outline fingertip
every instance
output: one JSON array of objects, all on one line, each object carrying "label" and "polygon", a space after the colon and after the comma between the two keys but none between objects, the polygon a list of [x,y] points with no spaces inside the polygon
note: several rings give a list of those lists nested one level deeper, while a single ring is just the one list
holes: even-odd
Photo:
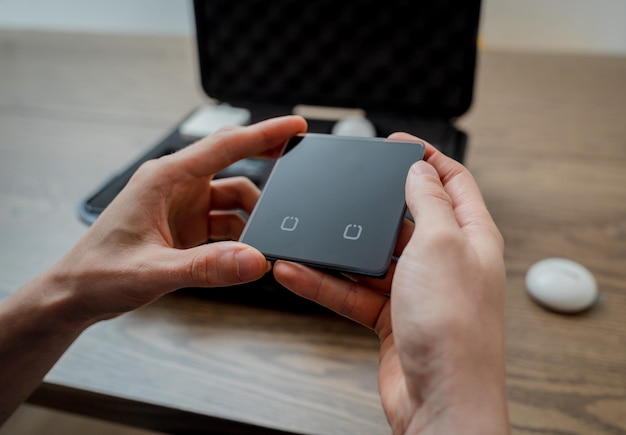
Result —
[{"label": "fingertip", "polygon": [[308,130],[308,123],[305,118],[299,115],[289,115],[293,124],[293,131],[294,131],[293,135],[303,134],[307,132]]},{"label": "fingertip", "polygon": [[268,270],[268,262],[263,255],[257,250],[253,248],[245,248],[236,253],[236,261],[237,275],[242,282],[250,282],[261,278]]},{"label": "fingertip", "polygon": [[410,134],[406,132],[394,132],[387,137],[391,140],[408,141],[413,141],[422,143],[425,147],[424,159],[428,160],[431,156],[441,152],[437,148],[425,140],[414,135]]},{"label": "fingertip", "polygon": [[454,217],[451,199],[445,189],[439,174],[435,167],[425,161],[421,160],[413,164],[409,171],[407,178],[405,192],[407,205],[418,227],[418,221],[422,222],[427,221],[429,226],[434,225],[441,225],[445,222],[449,224]]},{"label": "fingertip", "polygon": [[273,275],[278,282],[285,287],[299,294],[303,295],[303,288],[307,288],[313,286],[312,282],[319,278],[316,273],[309,268],[300,264],[284,261],[276,261],[273,266]]},{"label": "fingertip", "polygon": [[297,120],[297,121],[300,125],[300,130],[303,132],[307,131],[308,127],[308,123],[305,118],[299,115],[289,115],[291,116]]},{"label": "fingertip", "polygon": [[388,139],[397,140],[398,140],[421,141],[422,140],[415,136],[405,132],[394,132],[388,136]]},{"label": "fingertip", "polygon": [[443,189],[437,170],[430,164],[423,160],[421,160],[414,163],[411,167],[407,176],[406,185],[406,201],[412,213],[413,202],[419,195],[424,193],[425,187],[428,187],[428,193],[432,192],[434,190]]},{"label": "fingertip", "polygon": [[288,124],[291,131],[294,131],[294,134],[302,133],[307,132],[308,124],[305,118],[299,115],[286,115],[268,119],[263,123],[271,123]]},{"label": "fingertip", "polygon": [[427,162],[423,160],[419,160],[412,165],[409,172],[409,176],[413,177],[417,177],[421,176],[426,175],[432,176],[439,179],[439,175],[436,169],[432,165]]},{"label": "fingertip", "polygon": [[273,263],[272,270],[274,275],[278,282],[286,286],[288,280],[297,274],[297,265],[289,262],[279,260]]}]

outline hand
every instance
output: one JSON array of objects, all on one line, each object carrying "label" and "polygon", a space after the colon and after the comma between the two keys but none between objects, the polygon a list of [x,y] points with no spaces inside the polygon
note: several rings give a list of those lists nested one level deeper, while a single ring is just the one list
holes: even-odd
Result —
[{"label": "hand", "polygon": [[[406,184],[407,205],[415,219],[415,225],[405,220],[396,248],[397,264],[393,264],[385,280],[359,277],[343,280],[303,266],[281,261],[274,264],[274,274],[278,281],[295,292],[375,330],[381,340],[379,386],[383,407],[394,433],[460,433],[501,434],[509,432],[504,386],[503,309],[505,281],[502,238],[487,210],[475,181],[465,168],[427,144],[425,160],[416,163],[409,172]],[[391,138],[409,140],[416,138],[406,134],[394,134]]]},{"label": "hand", "polygon": [[[230,241],[205,244],[209,239],[226,239],[238,237],[245,223],[236,210],[251,211],[260,193],[250,181],[242,178],[212,181],[214,174],[239,159],[255,155],[276,156],[287,139],[306,130],[306,122],[301,117],[283,117],[250,126],[222,130],[176,153],[147,163],[140,167],[128,184],[69,253],[48,271],[28,282],[0,305],[0,425],[31,394],[52,366],[84,329],[96,322],[142,306],[173,290],[183,287],[207,287],[237,284],[258,279],[270,269],[262,253],[246,245]],[[33,349],[37,350],[37,357],[33,359]]]},{"label": "hand", "polygon": [[246,245],[230,241],[203,244],[210,239],[237,239],[246,223],[235,210],[239,209],[251,213],[260,191],[246,178],[213,180],[213,174],[240,159],[257,155],[276,156],[287,139],[306,130],[306,123],[301,117],[285,117],[262,122],[253,126],[224,129],[176,153],[143,164],[125,188],[107,208],[76,246],[48,273],[60,286],[69,303],[67,309],[69,315],[90,322],[111,317],[144,305],[171,291],[183,287],[208,287],[233,285],[258,279],[270,269],[261,252]]}]

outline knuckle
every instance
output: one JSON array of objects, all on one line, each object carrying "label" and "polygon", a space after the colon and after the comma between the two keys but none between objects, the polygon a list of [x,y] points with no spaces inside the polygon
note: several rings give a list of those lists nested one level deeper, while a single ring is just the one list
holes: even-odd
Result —
[{"label": "knuckle", "polygon": [[166,155],[168,156],[163,156],[157,159],[148,160],[141,164],[132,177],[144,180],[157,180],[162,178],[171,179],[175,178],[176,174],[176,167],[173,163],[172,155]]},{"label": "knuckle", "polygon": [[247,177],[243,176],[239,176],[235,177],[236,181],[243,189],[248,190],[258,190],[258,189],[254,183]]},{"label": "knuckle", "polygon": [[339,312],[344,315],[348,317],[352,317],[355,312],[358,298],[357,285],[356,283],[352,283],[345,292],[339,306]]},{"label": "knuckle", "polygon": [[193,258],[190,264],[188,274],[191,282],[196,283],[203,284],[207,286],[211,286],[220,272],[217,264],[205,255],[197,254]]},{"label": "knuckle", "polygon": [[135,173],[133,177],[140,178],[151,178],[155,176],[160,172],[162,166],[162,162],[156,159],[152,159],[145,162],[141,164]]},{"label": "knuckle", "polygon": [[239,175],[237,176],[230,177],[226,179],[219,180],[217,181],[227,180],[228,184],[236,191],[246,191],[252,189],[256,189],[256,187],[252,181],[248,178],[244,176]]},{"label": "knuckle", "polygon": [[228,191],[234,201],[243,205],[250,204],[250,200],[256,200],[260,194],[260,190],[258,188],[249,178],[242,176],[237,176],[230,179],[228,187],[229,187]]},{"label": "knuckle", "polygon": [[411,192],[408,194],[406,199],[409,209],[414,210],[419,210],[419,206],[425,202],[423,201],[428,201],[441,202],[448,206],[452,207],[452,201],[450,196],[442,187],[438,180],[435,183],[435,177],[427,175],[423,177],[432,177],[434,182],[421,186],[419,192]]},{"label": "knuckle", "polygon": [[260,192],[257,186],[248,178],[243,176],[238,176],[236,181],[238,197],[242,200],[252,195],[257,196]]}]

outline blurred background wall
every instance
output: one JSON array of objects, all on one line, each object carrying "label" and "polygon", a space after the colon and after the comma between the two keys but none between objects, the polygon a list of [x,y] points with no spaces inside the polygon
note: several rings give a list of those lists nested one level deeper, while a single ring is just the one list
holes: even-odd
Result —
[{"label": "blurred background wall", "polygon": [[[596,53],[626,55],[626,0],[483,0],[481,34],[485,49],[499,49],[529,51],[577,53]],[[191,0],[0,0],[0,28],[121,33],[188,35],[194,32]]]}]

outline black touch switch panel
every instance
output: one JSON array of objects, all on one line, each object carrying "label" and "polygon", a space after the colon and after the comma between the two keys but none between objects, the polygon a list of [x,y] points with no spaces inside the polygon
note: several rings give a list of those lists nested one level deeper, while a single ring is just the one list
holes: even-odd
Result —
[{"label": "black touch switch panel", "polygon": [[372,276],[383,276],[387,271],[405,211],[405,182],[409,167],[424,156],[424,145],[418,142],[398,141],[376,138],[356,138],[317,134],[308,134],[295,137],[289,141],[282,156],[278,159],[241,237],[241,241],[257,248],[270,260],[283,259],[328,269]]}]

